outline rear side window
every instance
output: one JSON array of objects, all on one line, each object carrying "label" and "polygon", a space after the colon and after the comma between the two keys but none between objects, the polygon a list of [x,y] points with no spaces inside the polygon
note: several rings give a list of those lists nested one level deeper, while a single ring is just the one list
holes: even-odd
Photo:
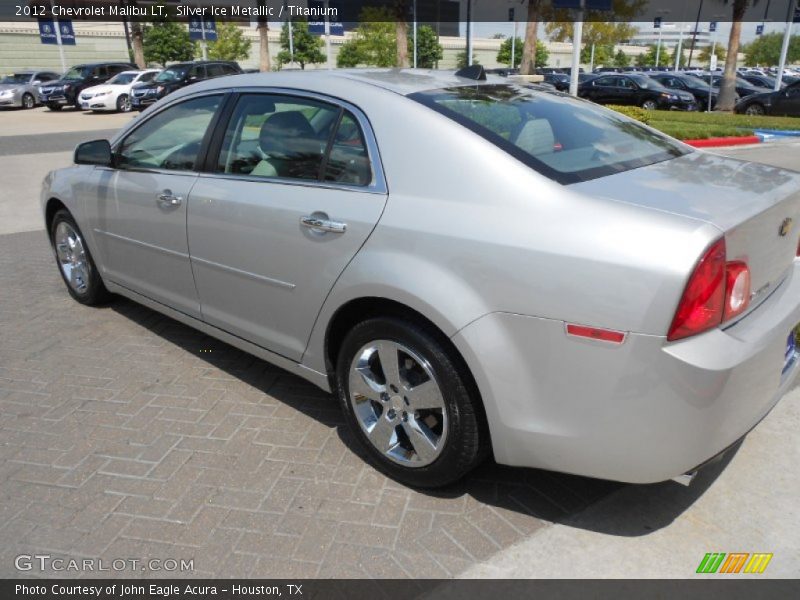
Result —
[{"label": "rear side window", "polygon": [[275,178],[326,181],[355,185],[368,185],[372,178],[368,155],[362,131],[355,118],[337,106],[309,98],[272,94],[250,94],[240,97],[228,125],[217,164],[217,171],[228,174]]},{"label": "rear side window", "polygon": [[656,163],[686,154],[690,151],[672,140],[612,111],[587,102],[512,85],[480,85],[450,88],[416,93],[410,97],[468,128],[544,175],[564,184],[580,182]]}]

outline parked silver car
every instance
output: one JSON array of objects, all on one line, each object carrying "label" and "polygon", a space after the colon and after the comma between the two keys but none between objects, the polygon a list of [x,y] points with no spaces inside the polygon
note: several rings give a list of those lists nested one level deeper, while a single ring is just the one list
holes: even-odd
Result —
[{"label": "parked silver car", "polygon": [[564,95],[525,88],[501,78],[485,78],[478,68],[463,75],[419,70],[375,70],[249,74],[210,80],[175,92],[151,107],[112,139],[85,143],[76,149],[75,165],[48,174],[41,196],[48,234],[68,292],[78,301],[92,305],[116,292],[280,366],[338,395],[346,418],[373,464],[398,480],[416,486],[439,486],[459,479],[492,451],[497,462],[631,482],[655,482],[684,475],[739,440],[769,412],[795,379],[799,362],[792,329],[800,322],[800,263],[799,259],[800,173],[728,159],[697,151],[617,113]]},{"label": "parked silver car", "polygon": [[39,94],[39,86],[44,82],[57,80],[61,77],[58,73],[46,71],[19,71],[0,78],[0,108],[9,106],[30,109],[40,103]]}]

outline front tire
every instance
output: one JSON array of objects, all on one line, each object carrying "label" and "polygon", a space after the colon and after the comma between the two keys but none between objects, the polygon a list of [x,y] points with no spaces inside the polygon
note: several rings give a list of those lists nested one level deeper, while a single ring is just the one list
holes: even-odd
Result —
[{"label": "front tire", "polygon": [[92,305],[103,303],[110,298],[110,294],[104,285],[80,229],[70,213],[63,208],[54,215],[50,230],[50,238],[59,270],[70,294],[74,299],[83,304]]},{"label": "front tire", "polygon": [[21,100],[21,105],[23,109],[27,110],[35,108],[35,98],[29,93],[24,93]]},{"label": "front tire", "polygon": [[121,94],[118,98],[116,103],[117,111],[126,113],[131,111],[132,107],[130,99],[127,94]]},{"label": "front tire", "polygon": [[458,480],[480,463],[488,454],[489,442],[479,397],[471,378],[442,335],[432,327],[395,317],[371,318],[355,326],[344,339],[337,362],[336,390],[347,422],[372,464],[393,479],[410,486],[424,488],[442,487]]}]

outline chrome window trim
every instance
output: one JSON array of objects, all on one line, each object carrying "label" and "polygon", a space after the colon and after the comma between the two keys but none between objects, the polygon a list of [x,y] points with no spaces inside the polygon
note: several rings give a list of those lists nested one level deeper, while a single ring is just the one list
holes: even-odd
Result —
[{"label": "chrome window trim", "polygon": [[333,105],[349,112],[356,118],[364,136],[373,180],[367,185],[363,186],[315,180],[305,180],[288,178],[241,175],[212,172],[201,172],[200,177],[207,178],[211,177],[215,178],[242,181],[285,184],[326,189],[334,189],[365,193],[388,195],[388,188],[376,138],[370,122],[364,112],[357,106],[345,100],[324,94],[293,88],[257,86],[231,88],[229,92],[237,94],[271,94],[306,98]]}]

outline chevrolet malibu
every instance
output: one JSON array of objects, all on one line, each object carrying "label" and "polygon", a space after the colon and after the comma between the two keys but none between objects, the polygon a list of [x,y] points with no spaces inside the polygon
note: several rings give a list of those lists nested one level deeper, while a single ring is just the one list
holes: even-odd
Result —
[{"label": "chevrolet malibu", "polygon": [[74,166],[52,172],[45,178],[41,199],[50,242],[68,293],[89,306],[120,294],[273,363],[337,395],[350,426],[369,459],[383,472],[411,486],[434,487],[456,481],[491,453],[497,462],[630,482],[683,479],[746,435],[790,388],[799,364],[793,331],[800,320],[800,269],[797,222],[800,217],[800,173],[724,158],[693,149],[625,117],[585,101],[491,77],[478,68],[456,73],[409,70],[294,72],[230,76],[186,87],[153,105],[112,139],[87,142],[76,148]]}]

